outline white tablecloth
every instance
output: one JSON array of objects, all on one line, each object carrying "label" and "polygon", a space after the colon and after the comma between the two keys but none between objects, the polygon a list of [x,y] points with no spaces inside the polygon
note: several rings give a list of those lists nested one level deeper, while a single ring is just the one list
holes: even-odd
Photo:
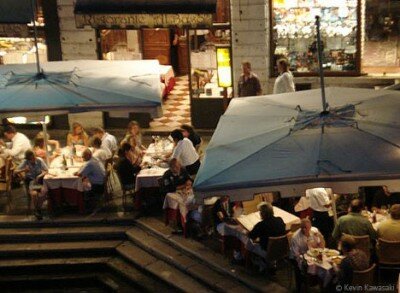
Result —
[{"label": "white tablecloth", "polygon": [[160,65],[160,73],[161,77],[164,82],[164,83],[167,87],[171,79],[175,77],[174,72],[172,66],[168,65]]},{"label": "white tablecloth", "polygon": [[323,286],[325,287],[331,282],[335,275],[335,272],[332,265],[327,260],[326,256],[323,256],[323,260],[322,263],[318,263],[311,257],[306,254],[305,253],[304,258],[307,262],[307,273],[311,275],[315,275],[319,277],[322,281],[323,282]]},{"label": "white tablecloth", "polygon": [[[172,152],[173,144],[169,140],[163,139],[156,144],[152,142],[147,149],[145,154],[142,160],[142,165],[147,166],[151,166],[151,168],[143,168],[136,177],[135,192],[143,188],[149,188],[158,186],[158,178],[162,177],[168,169],[168,164],[165,162],[163,162],[163,157],[168,154]],[[157,164],[162,166],[157,166]]]},{"label": "white tablecloth", "polygon": [[195,195],[191,194],[187,196],[184,196],[180,193],[177,192],[173,193],[167,193],[167,194],[164,200],[163,209],[167,209],[167,208],[175,210],[179,209],[181,215],[184,221],[185,223],[186,221],[186,217],[189,211],[198,208],[193,205],[194,200],[194,196]]},{"label": "white tablecloth", "polygon": [[[273,206],[274,216],[282,218],[286,226],[286,230],[290,230],[292,225],[295,224],[299,224],[300,222],[300,218],[277,207]],[[238,217],[238,221],[249,231],[251,231],[256,224],[261,221],[260,215],[258,211],[247,215],[242,215]]]},{"label": "white tablecloth", "polygon": [[153,167],[149,169],[142,169],[136,177],[135,191],[139,191],[142,188],[148,188],[155,187],[159,186],[158,182],[158,178],[162,177],[166,170],[169,170],[166,168],[157,167]]},{"label": "white tablecloth", "polygon": [[[72,175],[79,170],[84,163],[80,161],[74,160],[71,163],[71,159],[67,157],[66,158],[68,170],[62,170],[62,163],[63,157],[59,156],[51,162],[49,170],[49,174],[44,177],[43,184],[44,192],[48,191],[48,189],[52,189],[65,188],[74,189],[79,191],[83,191],[83,187],[82,178]],[[62,151],[63,154],[67,152],[66,147]]]}]

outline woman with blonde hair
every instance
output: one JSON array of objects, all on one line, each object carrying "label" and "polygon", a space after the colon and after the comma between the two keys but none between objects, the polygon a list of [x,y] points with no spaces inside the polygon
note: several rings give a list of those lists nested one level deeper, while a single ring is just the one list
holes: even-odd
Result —
[{"label": "woman with blonde hair", "polygon": [[72,125],[72,132],[68,133],[67,138],[67,145],[69,146],[78,145],[82,145],[88,147],[89,145],[89,137],[80,123],[76,122],[75,121]]},{"label": "woman with blonde hair", "polygon": [[279,74],[275,81],[273,92],[273,94],[279,94],[284,93],[295,92],[295,86],[292,73],[290,72],[289,67],[288,61],[285,59],[279,59],[277,62],[277,66]]},{"label": "woman with blonde hair", "polygon": [[130,121],[127,127],[127,132],[124,138],[121,142],[121,147],[123,143],[129,143],[129,139],[130,139],[132,135],[134,137],[136,142],[136,146],[140,148],[140,149],[144,149],[144,147],[142,144],[142,138],[141,129],[139,123],[136,121]]}]

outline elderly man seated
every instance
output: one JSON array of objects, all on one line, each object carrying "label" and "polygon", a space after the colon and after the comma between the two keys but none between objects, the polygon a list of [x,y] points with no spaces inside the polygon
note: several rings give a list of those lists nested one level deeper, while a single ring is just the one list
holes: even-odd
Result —
[{"label": "elderly man seated", "polygon": [[[248,237],[254,241],[258,239],[261,247],[265,252],[268,247],[269,238],[282,236],[286,234],[286,227],[284,222],[282,218],[274,216],[273,208],[271,204],[266,202],[263,202],[258,205],[260,216],[262,220],[255,225],[253,229],[249,232]],[[258,264],[261,272],[262,271],[267,268],[267,264],[263,263],[263,260],[259,260],[256,264]],[[269,273],[274,273],[275,271],[273,268]]]},{"label": "elderly man seated", "polygon": [[82,156],[85,163],[75,175],[82,177],[90,182],[91,187],[90,191],[85,194],[85,199],[88,203],[91,199],[98,200],[104,192],[104,184],[106,173],[105,169],[103,164],[102,164],[96,159],[92,156],[92,152],[88,149],[83,152]]},{"label": "elderly man seated", "polygon": [[301,219],[301,226],[293,235],[290,242],[290,257],[292,261],[294,266],[295,274],[296,287],[300,293],[301,285],[301,273],[300,269],[301,265],[301,256],[305,254],[309,249],[314,248],[325,248],[325,241],[322,235],[316,227],[312,227],[311,221],[307,218]]},{"label": "elderly man seated", "polygon": [[189,174],[186,170],[186,169],[182,167],[178,159],[174,158],[170,160],[169,165],[169,170],[166,171],[162,177],[162,183],[161,190],[163,193],[174,192],[179,188],[183,188],[188,180],[192,180]]}]

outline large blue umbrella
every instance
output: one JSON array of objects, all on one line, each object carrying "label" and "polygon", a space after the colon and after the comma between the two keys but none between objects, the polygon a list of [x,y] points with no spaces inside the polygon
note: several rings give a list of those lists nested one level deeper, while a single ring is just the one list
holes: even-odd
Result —
[{"label": "large blue umbrella", "polygon": [[279,191],[285,196],[301,195],[307,188],[328,187],[339,193],[357,192],[358,186],[387,185],[391,191],[400,191],[400,93],[396,91],[378,91],[366,89],[340,88],[326,88],[327,111],[321,110],[321,97],[320,90],[313,90],[284,94],[233,99],[227,111],[221,118],[214,134],[206,150],[204,161],[195,180],[194,187],[197,199],[215,195],[229,195],[232,200],[247,200],[253,198],[254,194],[261,192]]},{"label": "large blue umbrella", "polygon": [[82,60],[78,61],[65,61],[44,63],[40,65],[41,73],[37,73],[36,65],[34,64],[0,66],[0,113],[37,113],[54,114],[66,112],[77,112],[109,110],[119,110],[141,112],[149,112],[153,118],[159,116],[161,107],[161,94],[159,65],[156,60],[136,61],[101,61]]}]

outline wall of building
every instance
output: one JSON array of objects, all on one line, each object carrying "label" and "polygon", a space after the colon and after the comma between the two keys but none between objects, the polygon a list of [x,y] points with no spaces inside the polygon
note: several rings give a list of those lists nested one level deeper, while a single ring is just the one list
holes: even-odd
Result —
[{"label": "wall of building", "polygon": [[[88,60],[96,60],[97,56],[96,35],[95,30],[91,28],[77,29],[75,25],[74,10],[74,0],[57,0],[58,8],[58,13],[60,24],[60,33],[62,57],[63,60],[80,60],[84,59]],[[91,113],[79,114],[69,114],[69,120],[70,124],[75,121],[81,122],[85,128],[103,126],[103,114],[100,112],[89,112]]]},{"label": "wall of building", "polygon": [[241,71],[241,63],[248,60],[252,65],[253,72],[257,74],[259,78],[263,89],[263,93],[268,94],[269,60],[269,5],[268,0],[231,0],[231,16],[232,38],[232,56],[234,81],[236,87]]}]

